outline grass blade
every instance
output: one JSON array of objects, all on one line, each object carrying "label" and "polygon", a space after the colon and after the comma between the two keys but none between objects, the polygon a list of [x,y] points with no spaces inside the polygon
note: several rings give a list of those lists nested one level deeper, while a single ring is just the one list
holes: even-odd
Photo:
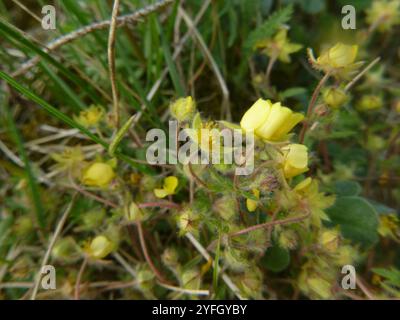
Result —
[{"label": "grass blade", "polygon": [[20,134],[8,107],[8,99],[4,99],[3,107],[8,125],[10,129],[10,132],[16,144],[19,154],[23,161],[27,180],[31,195],[32,201],[35,211],[38,223],[41,228],[45,228],[45,223],[44,208],[41,201],[39,189],[39,186],[33,172],[28,156],[24,147],[23,139]]},{"label": "grass blade", "polygon": [[[101,138],[91,132],[86,128],[78,123],[68,116],[58,110],[39,97],[34,93],[20,84],[7,74],[0,70],[0,77],[7,82],[14,88],[19,92],[27,97],[27,98],[36,103],[44,109],[51,115],[63,122],[74,128],[78,129],[82,133],[88,137],[93,141],[102,146],[108,151],[109,144]],[[152,170],[147,166],[136,163],[131,159],[127,156],[119,152],[115,152],[115,156],[123,161],[127,162],[129,164],[144,173],[153,174],[153,170]]]}]

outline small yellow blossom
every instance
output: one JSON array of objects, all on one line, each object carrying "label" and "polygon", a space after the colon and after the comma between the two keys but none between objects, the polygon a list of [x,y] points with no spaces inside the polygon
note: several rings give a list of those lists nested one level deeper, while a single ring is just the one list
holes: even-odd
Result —
[{"label": "small yellow blossom", "polygon": [[333,108],[338,108],[343,105],[348,101],[348,96],[344,90],[340,88],[338,88],[330,87],[323,91],[323,98],[325,103],[329,106]]},{"label": "small yellow blossom", "polygon": [[114,250],[114,245],[107,237],[103,235],[99,235],[92,240],[87,251],[88,251],[89,256],[95,259],[101,259],[105,257]]},{"label": "small yellow blossom", "polygon": [[291,43],[288,38],[287,35],[288,30],[286,28],[280,30],[275,36],[274,38],[270,39],[265,39],[258,42],[255,46],[257,48],[261,48],[265,54],[271,58],[277,58],[281,61],[285,63],[289,63],[291,61],[290,54],[294,53],[300,50],[303,46],[300,44],[295,43]]},{"label": "small yellow blossom", "polygon": [[186,97],[178,99],[170,105],[170,109],[171,115],[179,121],[183,121],[190,120],[192,116],[193,116],[196,109],[196,105],[195,102],[191,96]]},{"label": "small yellow blossom", "polygon": [[358,50],[358,45],[346,45],[342,43],[337,43],[336,45],[323,52],[317,59],[317,64],[322,66],[326,66],[332,68],[343,68],[353,64],[356,58]]},{"label": "small yellow blossom", "polygon": [[[249,212],[254,212],[256,210],[258,203],[258,201],[251,199],[246,199],[246,206]],[[260,198],[260,191],[257,189],[253,189],[252,192],[254,196],[258,199]]]},{"label": "small yellow blossom", "polygon": [[281,149],[284,155],[283,170],[286,178],[291,178],[298,175],[303,173],[309,170],[308,167],[308,154],[307,147],[301,144],[291,144],[286,146]]},{"label": "small yellow blossom", "polygon": [[263,139],[271,141],[280,141],[285,139],[290,130],[304,118],[302,114],[293,112],[292,110],[286,107],[282,106],[280,102],[272,104],[270,100],[264,100],[260,98],[257,100],[243,116],[240,123],[243,130],[248,131],[254,131],[257,136]]},{"label": "small yellow blossom", "polygon": [[383,100],[381,96],[377,95],[364,95],[361,99],[357,104],[357,109],[361,111],[375,110],[378,109],[382,108],[383,104]]},{"label": "small yellow blossom", "polygon": [[361,63],[355,63],[356,58],[358,50],[358,45],[347,45],[342,43],[338,43],[330,48],[323,51],[320,56],[316,59],[313,57],[311,49],[309,52],[309,56],[312,63],[315,68],[324,72],[339,77],[343,78],[347,78],[352,75],[354,71],[358,68]]},{"label": "small yellow blossom", "polygon": [[395,25],[400,23],[400,1],[396,0],[386,1],[388,0],[379,0],[373,2],[372,6],[366,10],[366,20],[368,24],[376,26],[377,30],[381,32],[389,31]]},{"label": "small yellow blossom", "polygon": [[161,198],[165,198],[166,196],[174,194],[176,189],[178,185],[178,179],[174,176],[169,176],[165,178],[163,184],[163,188],[158,188],[154,189],[154,193],[156,197]]},{"label": "small yellow blossom", "polygon": [[84,161],[84,156],[83,154],[80,146],[76,146],[78,147],[73,147],[64,149],[64,151],[60,153],[52,153],[50,154],[51,158],[57,162],[57,167],[64,169],[74,168],[76,166],[80,164]]},{"label": "small yellow blossom", "polygon": [[115,176],[114,170],[110,164],[101,162],[96,162],[92,164],[84,171],[82,179],[83,184],[88,186],[103,187],[107,186],[112,180]]},{"label": "small yellow blossom", "polygon": [[99,122],[100,122],[104,115],[104,111],[102,107],[92,105],[86,110],[80,112],[79,116],[74,116],[74,120],[80,124],[85,127],[93,127],[97,126]]}]

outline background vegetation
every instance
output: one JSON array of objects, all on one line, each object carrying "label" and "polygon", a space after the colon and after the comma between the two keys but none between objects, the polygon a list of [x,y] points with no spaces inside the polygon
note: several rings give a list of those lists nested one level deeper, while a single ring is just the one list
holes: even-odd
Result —
[{"label": "background vegetation", "polygon": [[[41,9],[48,1],[0,0],[0,106],[0,297],[4,299],[121,299],[203,299],[255,298],[260,299],[366,299],[400,297],[400,225],[398,220],[400,197],[400,125],[400,1],[248,0],[196,0],[155,2],[144,0],[121,1],[115,35],[115,53],[110,52],[110,22],[114,1],[96,0],[81,1],[71,0],[56,1],[57,30],[42,30]],[[286,190],[275,179],[275,171],[262,164],[275,157],[256,158],[258,178],[236,181],[227,167],[150,166],[146,161],[146,132],[152,128],[167,129],[171,103],[180,97],[193,96],[203,126],[215,125],[216,119],[238,124],[246,110],[260,97],[277,101],[305,115],[312,96],[323,75],[309,60],[306,48],[312,48],[316,56],[338,42],[358,45],[357,61],[365,63],[346,79],[330,78],[323,89],[342,88],[351,83],[341,106],[330,106],[324,90],[318,95],[313,113],[306,118],[308,129],[303,142],[309,149],[308,172],[289,181]],[[308,175],[320,184],[305,196],[313,218],[297,219],[306,213],[290,195],[297,195],[293,188]],[[300,45],[291,49],[289,62],[279,58],[265,48],[278,43],[275,37],[281,30],[287,30],[288,42]],[[116,134],[115,104],[119,110],[121,126],[134,114],[135,119],[113,155],[107,151]],[[57,272],[57,290],[40,290],[40,265],[53,264]],[[345,263],[355,265],[357,272],[357,290],[342,290],[340,269]],[[341,8],[350,2],[357,10],[357,30],[343,30]],[[163,178],[176,175],[179,184],[165,200],[156,199],[154,189],[163,187]],[[108,167],[93,178],[87,171],[94,162]],[[115,63],[115,89],[110,78],[110,56]],[[248,200],[258,201],[256,212],[249,212]],[[292,141],[298,141],[302,124],[293,130]],[[248,232],[239,231],[279,220],[282,224],[269,224]],[[255,185],[261,192],[261,198],[251,193]],[[286,198],[296,202],[296,207],[282,202]]]}]

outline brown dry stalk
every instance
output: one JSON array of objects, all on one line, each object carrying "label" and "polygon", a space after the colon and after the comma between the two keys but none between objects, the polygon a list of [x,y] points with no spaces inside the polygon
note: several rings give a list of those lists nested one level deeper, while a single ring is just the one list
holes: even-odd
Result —
[{"label": "brown dry stalk", "polygon": [[117,19],[120,4],[119,0],[114,0],[114,2],[111,19],[109,35],[108,42],[108,47],[107,54],[108,52],[109,73],[112,92],[113,104],[113,114],[115,125],[117,130],[119,129],[120,117],[119,105],[118,100],[118,94],[116,82],[115,53],[115,42]]},{"label": "brown dry stalk", "polygon": [[306,119],[303,123],[303,125],[302,129],[300,133],[299,143],[301,144],[304,142],[305,134],[308,128],[311,114],[312,114],[313,109],[318,97],[321,90],[323,86],[329,78],[331,74],[327,72],[320,81],[314,91],[311,99],[307,109]]},{"label": "brown dry stalk", "polygon": [[[65,35],[58,38],[50,42],[43,50],[46,54],[60,47],[84,36],[95,31],[104,29],[109,28],[112,20],[104,20],[106,21],[97,22],[83,27]],[[138,10],[134,12],[117,18],[116,27],[121,27],[139,20],[141,18],[148,16],[148,15],[165,7],[176,0],[163,0],[153,4],[145,7]],[[41,56],[36,56],[23,64],[19,69],[12,73],[12,77],[16,77],[22,75],[36,65],[41,60]]]},{"label": "brown dry stalk", "polygon": [[145,257],[146,261],[153,272],[156,276],[157,278],[160,282],[168,284],[168,282],[158,270],[153,263],[148,252],[144,236],[142,225],[140,220],[136,220],[138,221],[136,223],[139,235],[139,238],[143,253]]}]

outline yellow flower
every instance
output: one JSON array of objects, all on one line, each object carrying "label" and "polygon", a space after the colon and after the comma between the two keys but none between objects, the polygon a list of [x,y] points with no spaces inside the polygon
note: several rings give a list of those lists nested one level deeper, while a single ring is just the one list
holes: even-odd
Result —
[{"label": "yellow flower", "polygon": [[170,176],[165,178],[163,184],[163,188],[158,188],[154,189],[154,193],[156,197],[161,198],[165,198],[166,196],[174,194],[176,189],[178,185],[178,179],[174,176]]},{"label": "yellow flower", "polygon": [[388,31],[395,25],[400,23],[400,1],[396,0],[389,1],[383,0],[374,1],[370,9],[366,9],[366,20],[368,24],[376,26],[378,31],[383,32]]},{"label": "yellow flower", "polygon": [[114,170],[113,170],[112,166],[106,163],[100,162],[96,162],[89,166],[84,172],[82,179],[83,184],[88,186],[103,187],[107,186],[112,180],[115,176]]},{"label": "yellow flower", "polygon": [[383,106],[383,100],[381,96],[375,95],[364,95],[361,99],[357,104],[357,109],[361,111],[365,111],[379,109]]},{"label": "yellow flower", "polygon": [[188,95],[188,97],[178,99],[170,105],[170,109],[171,115],[179,121],[183,121],[190,120],[190,119],[193,115],[196,109],[196,105],[192,97]]},{"label": "yellow flower", "polygon": [[283,106],[282,107],[280,102],[272,104],[270,100],[264,100],[260,98],[257,100],[243,116],[240,123],[243,130],[248,131],[254,131],[256,135],[263,139],[273,141],[279,141],[285,139],[290,130],[305,117],[299,113],[295,113],[290,109]]},{"label": "yellow flower", "polygon": [[329,106],[333,108],[337,108],[341,106],[347,102],[348,100],[348,96],[344,90],[340,88],[338,88],[330,87],[323,91],[323,98],[325,103]]},{"label": "yellow flower", "polygon": [[270,57],[276,57],[281,61],[287,63],[291,62],[290,54],[294,53],[298,51],[302,48],[302,45],[294,43],[291,43],[287,37],[287,29],[281,29],[275,36],[273,39],[265,39],[260,41],[256,44],[256,48],[262,48],[266,55]]},{"label": "yellow flower", "polygon": [[88,249],[88,253],[90,257],[97,259],[101,259],[105,257],[114,250],[114,245],[106,236],[102,235],[96,237],[92,240]]},{"label": "yellow flower", "polygon": [[323,66],[327,66],[333,68],[343,68],[353,64],[357,55],[358,49],[358,45],[346,45],[342,43],[338,43],[329,49],[324,51],[317,59],[317,64]]},{"label": "yellow flower", "polygon": [[104,114],[104,111],[102,107],[96,106],[92,105],[94,106],[90,106],[87,110],[81,111],[78,117],[74,116],[74,120],[80,124],[85,127],[94,127],[98,125]]},{"label": "yellow flower", "polygon": [[354,72],[362,63],[355,63],[356,58],[358,50],[358,45],[346,45],[342,43],[338,43],[332,47],[328,49],[323,51],[320,56],[316,59],[313,57],[311,49],[309,52],[309,57],[315,68],[324,72],[329,73],[335,76],[343,78],[347,78],[351,76]]},{"label": "yellow flower", "polygon": [[307,147],[303,145],[299,144],[291,144],[286,146],[281,149],[284,154],[283,171],[286,178],[291,178],[298,175],[303,173],[309,170],[308,167],[308,154]]},{"label": "yellow flower", "polygon": [[[246,199],[246,206],[249,212],[254,212],[256,210],[258,203],[258,201],[251,199]],[[260,191],[257,189],[253,189],[252,192],[254,196],[258,199],[260,198]]]}]

